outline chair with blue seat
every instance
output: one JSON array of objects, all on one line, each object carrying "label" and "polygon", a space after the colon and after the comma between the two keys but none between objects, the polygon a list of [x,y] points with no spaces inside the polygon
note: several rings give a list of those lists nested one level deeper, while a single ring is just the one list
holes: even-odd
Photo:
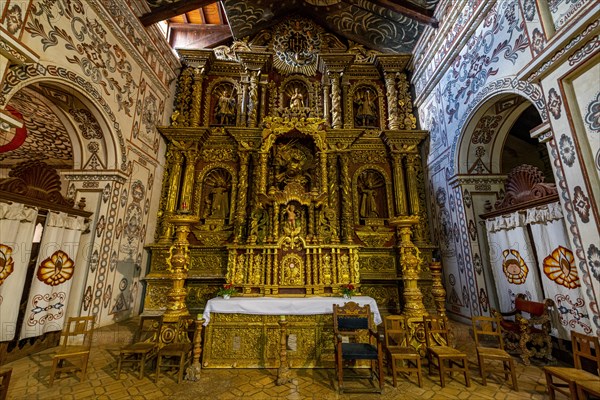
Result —
[{"label": "chair with blue seat", "polygon": [[[335,353],[336,369],[340,393],[347,392],[382,392],[384,383],[383,366],[383,356],[382,341],[377,332],[369,305],[361,306],[355,302],[350,301],[342,306],[334,304],[333,309],[333,318],[335,342]],[[344,365],[352,364],[358,368],[346,368],[353,370],[352,378],[347,374],[347,379],[355,379],[368,380],[373,386],[351,387],[344,386]],[[364,365],[360,364],[360,360],[367,360],[366,364],[369,368],[368,374],[364,374]]]}]

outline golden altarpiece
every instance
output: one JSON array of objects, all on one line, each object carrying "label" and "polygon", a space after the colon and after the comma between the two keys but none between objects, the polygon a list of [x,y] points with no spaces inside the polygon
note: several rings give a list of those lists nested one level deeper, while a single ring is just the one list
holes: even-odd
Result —
[{"label": "golden altarpiece", "polygon": [[[251,38],[211,50],[179,51],[184,66],[179,76],[171,125],[159,129],[169,143],[155,241],[151,246],[151,268],[146,280],[145,312],[166,310],[172,317],[185,312],[199,313],[225,282],[234,284],[242,296],[339,296],[340,284],[354,283],[362,295],[373,296],[383,314],[401,312],[407,298],[416,296],[417,306],[409,314],[419,316],[427,309],[435,310],[428,267],[433,247],[429,242],[420,147],[427,134],[417,129],[405,68],[410,56],[381,54],[353,43],[345,43],[310,21],[295,16]],[[279,346],[278,317],[220,313],[212,318],[204,338],[203,363],[205,367],[277,366]],[[320,366],[333,364],[333,341],[330,316],[290,316],[288,331],[297,334],[297,350],[289,355],[290,366]],[[406,263],[412,265],[412,280],[425,295],[407,289]],[[178,246],[181,251],[179,265],[175,260]]]}]

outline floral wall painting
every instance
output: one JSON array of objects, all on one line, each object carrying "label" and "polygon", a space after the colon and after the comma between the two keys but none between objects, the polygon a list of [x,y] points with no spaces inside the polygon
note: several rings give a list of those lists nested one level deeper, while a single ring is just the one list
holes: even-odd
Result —
[{"label": "floral wall painting", "polygon": [[549,255],[543,260],[543,272],[549,279],[568,288],[576,288],[580,286],[578,274],[575,264],[575,260],[572,251],[562,246],[559,246]]},{"label": "floral wall painting", "polygon": [[51,286],[57,286],[69,280],[73,276],[74,268],[74,262],[67,253],[61,250],[58,250],[49,257],[42,261],[39,266],[36,275],[39,280],[44,283]]}]

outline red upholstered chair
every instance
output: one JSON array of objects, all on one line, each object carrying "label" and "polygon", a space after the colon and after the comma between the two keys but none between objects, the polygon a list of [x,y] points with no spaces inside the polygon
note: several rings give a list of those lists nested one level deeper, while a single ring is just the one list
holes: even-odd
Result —
[{"label": "red upholstered chair", "polygon": [[515,300],[515,308],[509,312],[500,312],[496,310],[492,310],[492,314],[500,320],[500,324],[507,350],[514,351],[518,351],[522,360],[525,365],[530,365],[530,357],[544,357],[550,361],[552,358],[552,343],[550,334],[551,328],[551,318],[550,311],[554,306],[554,302],[550,299],[546,299],[542,302],[527,301],[523,294],[518,294]]}]

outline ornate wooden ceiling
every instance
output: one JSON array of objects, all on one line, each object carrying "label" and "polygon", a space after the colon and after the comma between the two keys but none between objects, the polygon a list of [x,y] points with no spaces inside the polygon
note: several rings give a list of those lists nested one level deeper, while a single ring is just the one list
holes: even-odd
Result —
[{"label": "ornate wooden ceiling", "polygon": [[376,50],[389,53],[411,53],[413,48],[425,25],[437,26],[437,22],[433,16],[433,12],[439,0],[299,0],[277,1],[252,0],[248,1],[226,0],[219,2],[212,0],[146,0],[152,11],[139,18],[143,24],[147,26],[157,22],[167,20],[170,26],[170,42],[173,47],[198,48],[210,48],[228,41],[232,37],[238,39],[253,35],[261,30],[274,24],[290,14],[298,14],[312,18],[326,29],[338,35]]}]

